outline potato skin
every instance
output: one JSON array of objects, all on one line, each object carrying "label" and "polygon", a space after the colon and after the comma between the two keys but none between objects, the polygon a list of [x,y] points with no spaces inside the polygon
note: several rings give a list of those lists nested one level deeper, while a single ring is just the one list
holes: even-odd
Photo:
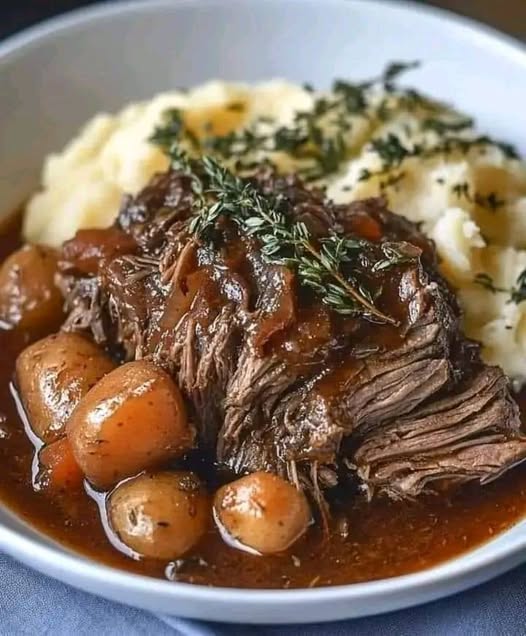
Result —
[{"label": "potato skin", "polygon": [[216,494],[214,502],[214,514],[221,531],[242,547],[263,555],[279,553],[285,550],[305,533],[311,521],[311,512],[304,493],[288,482],[272,473],[256,472],[223,486]]},{"label": "potato skin", "polygon": [[123,479],[155,467],[170,459],[178,457],[191,448],[194,440],[194,430],[188,423],[185,406],[180,391],[167,373],[148,360],[139,360],[122,365],[104,377],[80,402],[67,425],[67,435],[78,463],[89,481],[97,488],[108,489]]},{"label": "potato skin", "polygon": [[54,277],[57,270],[58,255],[56,251],[48,247],[36,245],[25,245],[7,258],[0,268],[0,320],[11,326],[29,331],[34,338],[58,329],[64,318],[62,295],[54,282]]},{"label": "potato skin", "polygon": [[144,557],[167,560],[178,558],[195,545],[206,531],[210,516],[210,503],[209,498],[196,475],[190,472],[165,472],[147,473],[123,482],[111,494],[107,502],[107,508],[110,525],[121,541],[135,552]]},{"label": "potato skin", "polygon": [[41,439],[47,443],[54,441],[64,434],[64,427],[72,412],[83,396],[105,375],[115,367],[114,362],[96,345],[86,338],[77,334],[60,332],[45,338],[27,347],[19,356],[16,363],[16,375],[18,390],[33,432]]}]

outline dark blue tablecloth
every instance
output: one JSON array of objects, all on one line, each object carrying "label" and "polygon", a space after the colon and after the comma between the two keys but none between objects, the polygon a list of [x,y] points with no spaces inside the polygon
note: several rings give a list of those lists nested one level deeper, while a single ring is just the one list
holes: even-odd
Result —
[{"label": "dark blue tablecloth", "polygon": [[258,636],[341,636],[345,635],[434,636],[515,636],[526,634],[526,567],[519,568],[490,582],[464,593],[419,607],[380,616],[334,623],[289,627],[281,626],[248,628],[244,626],[208,623],[158,616],[104,600],[76,590],[35,572],[0,554],[0,632],[1,636],[36,635],[64,636],[149,635],[180,634],[186,636],[244,636],[248,633]]}]

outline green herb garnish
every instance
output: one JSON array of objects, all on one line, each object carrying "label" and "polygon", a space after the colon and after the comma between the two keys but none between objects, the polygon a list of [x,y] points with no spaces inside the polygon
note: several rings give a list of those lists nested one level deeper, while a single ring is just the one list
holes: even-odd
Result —
[{"label": "green herb garnish", "polygon": [[428,118],[422,121],[422,129],[435,132],[440,135],[443,135],[450,132],[459,132],[474,125],[474,120],[471,118],[466,118],[454,120],[453,121],[436,118]]},{"label": "green herb garnish", "polygon": [[[314,290],[325,304],[338,313],[350,315],[361,315],[374,322],[395,324],[394,320],[377,309],[374,304],[374,295],[356,276],[343,274],[342,268],[355,266],[367,245],[366,241],[333,234],[315,241],[304,223],[292,220],[288,213],[288,202],[283,196],[263,196],[250,182],[235,175],[219,164],[215,159],[206,156],[198,160],[191,160],[194,178],[199,178],[204,185],[199,189],[212,199],[203,205],[191,222],[189,228],[198,238],[210,238],[214,231],[217,219],[222,216],[232,221],[247,235],[255,238],[261,243],[261,253],[269,263],[283,265],[296,271],[301,284]],[[198,173],[204,176],[195,177]]]},{"label": "green herb garnish", "polygon": [[525,300],[526,300],[526,268],[519,275],[514,286],[511,291],[510,298],[511,302],[518,304]]},{"label": "green herb garnish", "polygon": [[491,192],[486,195],[482,195],[478,193],[475,196],[475,202],[481,207],[483,207],[493,212],[506,205],[506,201],[498,198],[498,196],[495,192]]},{"label": "green herb garnish", "polygon": [[485,273],[478,273],[475,277],[473,281],[474,283],[483,287],[489,291],[493,293],[498,293],[496,292],[505,293],[510,291],[507,289],[496,286],[491,276]]},{"label": "green herb garnish", "polygon": [[[260,242],[262,255],[268,263],[283,265],[295,271],[301,284],[317,293],[324,304],[340,314],[361,316],[372,322],[396,324],[395,320],[381,312],[373,302],[381,289],[370,289],[365,283],[361,263],[371,244],[367,241],[338,234],[334,232],[323,238],[313,238],[304,223],[294,220],[290,214],[290,204],[283,195],[262,195],[250,181],[235,175],[210,156],[192,159],[182,150],[176,137],[170,141],[170,130],[174,130],[173,116],[169,116],[166,131],[158,128],[151,139],[169,155],[173,169],[181,172],[189,178],[194,196],[193,213],[189,223],[189,231],[199,240],[214,244],[216,224],[220,217],[226,218],[239,227],[244,234],[255,238]],[[385,258],[372,266],[374,272],[405,261],[406,256],[387,248],[383,250]]]},{"label": "green herb garnish", "polygon": [[383,170],[386,171],[399,167],[402,162],[408,157],[412,156],[416,156],[421,153],[421,147],[417,145],[410,149],[406,148],[401,142],[399,138],[391,133],[385,138],[374,139],[370,143],[371,149],[377,153],[383,162]]},{"label": "green herb garnish", "polygon": [[486,195],[483,195],[475,192],[474,197],[471,193],[468,182],[461,182],[452,186],[452,191],[459,199],[464,198],[470,202],[474,202],[479,206],[487,209],[493,212],[506,205],[506,201],[498,198],[498,196],[495,192],[491,192]]},{"label": "green herb garnish", "polygon": [[452,186],[451,190],[459,199],[464,198],[469,201],[472,201],[472,196],[471,196],[469,184],[466,182],[461,182]]}]

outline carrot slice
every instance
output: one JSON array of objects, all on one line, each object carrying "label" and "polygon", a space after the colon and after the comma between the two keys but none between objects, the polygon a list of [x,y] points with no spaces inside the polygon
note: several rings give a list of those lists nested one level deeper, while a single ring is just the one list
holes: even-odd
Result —
[{"label": "carrot slice", "polygon": [[56,441],[43,447],[39,453],[38,457],[40,470],[37,480],[40,487],[55,490],[71,490],[80,488],[83,482],[84,476],[74,457],[70,444],[66,437],[64,437]]}]

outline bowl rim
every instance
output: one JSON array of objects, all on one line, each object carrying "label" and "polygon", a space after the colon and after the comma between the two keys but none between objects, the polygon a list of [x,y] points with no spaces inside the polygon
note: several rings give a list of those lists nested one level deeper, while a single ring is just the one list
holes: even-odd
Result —
[{"label": "bowl rim", "polygon": [[[41,533],[49,542],[44,543],[23,535],[0,522],[0,548],[13,555],[20,553],[31,554],[31,560],[39,569],[74,573],[84,579],[106,585],[113,585],[147,595],[175,596],[180,600],[207,601],[229,604],[233,601],[250,603],[254,606],[284,606],[292,603],[321,603],[341,600],[350,601],[397,593],[419,591],[448,582],[452,588],[454,582],[505,559],[510,559],[526,548],[526,534],[520,535],[500,545],[492,545],[490,551],[480,549],[494,543],[494,539],[441,564],[415,573],[365,582],[313,588],[281,589],[250,589],[230,587],[212,587],[154,578],[121,570],[96,561],[60,545]],[[81,28],[87,23],[105,20],[123,12],[140,14],[154,10],[184,6],[206,7],[241,4],[247,0],[178,0],[177,4],[170,0],[117,0],[116,2],[91,5],[62,14],[30,27],[0,42],[0,70],[19,55],[23,55],[42,42],[55,37],[62,32]],[[324,6],[365,5],[372,11],[411,11],[423,15],[448,28],[456,29],[465,38],[481,42],[526,69],[526,44],[489,26],[447,10],[406,0],[323,0]],[[319,5],[322,0],[259,0],[260,5]],[[0,506],[20,522],[26,524],[34,532],[39,532],[0,501]],[[421,602],[417,598],[413,604]]]},{"label": "bowl rim", "polygon": [[[227,4],[234,5],[243,5],[246,0],[178,0],[176,5],[173,0],[115,0],[111,3],[105,3],[84,6],[49,18],[15,33],[0,41],[0,71],[2,65],[18,54],[22,54],[28,49],[49,37],[53,37],[63,31],[81,27],[87,22],[101,20],[123,12],[139,14],[154,9],[198,5],[203,8]],[[497,49],[517,62],[526,65],[526,43],[487,24],[449,10],[411,0],[323,0],[324,7],[331,6],[357,5],[368,6],[374,10],[392,10],[409,11],[421,14],[463,32],[464,36],[480,41],[481,36],[485,39],[485,44]],[[319,5],[321,0],[259,0],[260,5],[308,4]]]}]

